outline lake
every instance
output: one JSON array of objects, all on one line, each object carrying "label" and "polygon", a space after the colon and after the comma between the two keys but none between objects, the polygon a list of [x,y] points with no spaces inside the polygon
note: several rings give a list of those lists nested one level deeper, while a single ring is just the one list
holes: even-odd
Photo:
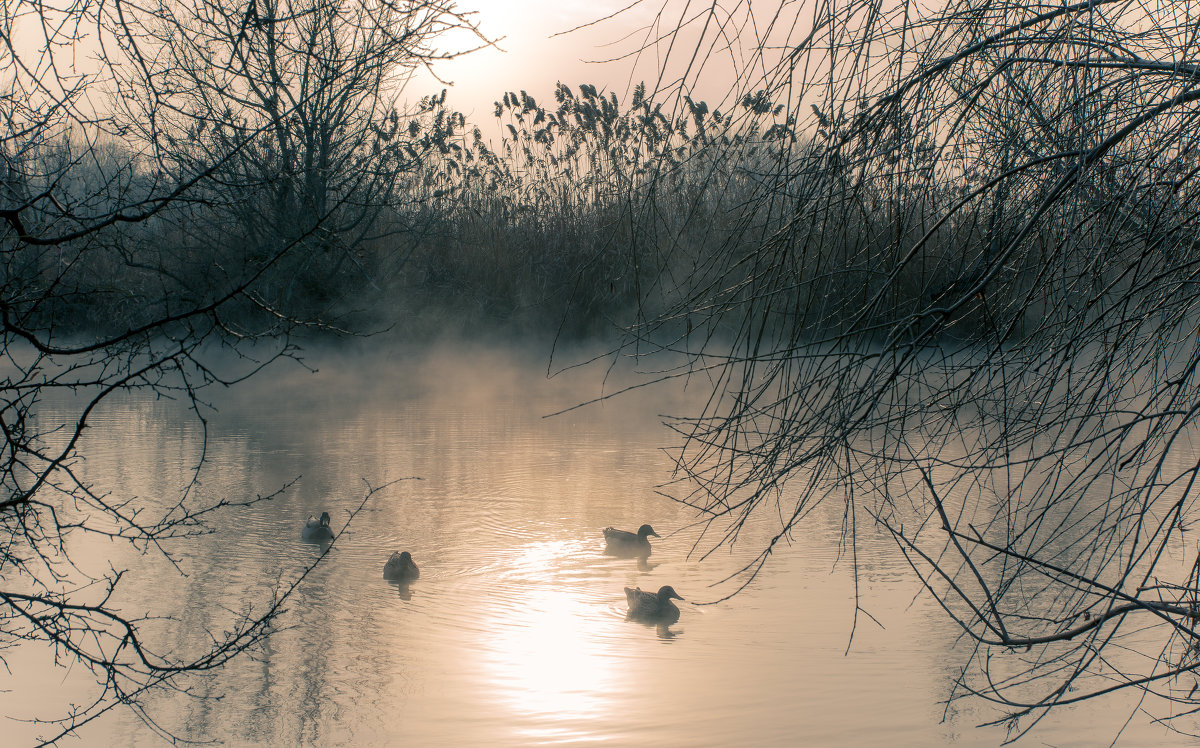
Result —
[{"label": "lake", "polygon": [[[549,418],[544,416],[616,388],[602,383],[603,366],[546,378],[546,354],[459,346],[378,354],[317,353],[308,362],[318,373],[283,364],[216,398],[207,432],[175,402],[130,396],[112,400],[93,420],[82,445],[85,479],[120,494],[172,501],[208,442],[199,488],[202,496],[240,498],[288,487],[275,499],[222,514],[212,535],[172,545],[180,566],[105,540],[74,549],[86,563],[131,568],[122,610],[175,616],[146,623],[165,648],[186,652],[246,608],[261,610],[278,580],[289,581],[323,549],[299,538],[305,517],[326,510],[340,529],[371,487],[396,481],[370,498],[329,554],[290,599],[279,630],[261,650],[208,677],[186,681],[193,694],[160,693],[144,705],[163,730],[192,739],[242,745],[538,746],[542,745],[775,746],[995,746],[1006,738],[1003,728],[976,726],[1000,715],[977,702],[946,704],[954,674],[969,652],[958,631],[920,587],[891,542],[866,530],[859,546],[859,592],[866,615],[855,620],[855,587],[850,564],[840,554],[841,506],[823,503],[746,591],[715,605],[730,589],[718,584],[754,556],[773,529],[766,515],[733,546],[700,558],[716,536],[701,539],[694,512],[657,492],[672,477],[666,448],[676,444],[659,415],[694,411],[706,395],[700,383],[658,385]],[[1053,713],[1021,745],[1086,746],[1109,743],[1129,718],[1120,744],[1190,745],[1137,712],[1135,700],[1120,696]],[[66,702],[87,697],[87,673],[55,669],[48,653],[26,649],[5,653],[11,672],[0,675],[2,711],[13,720],[52,715]],[[627,620],[623,586],[656,589],[668,583],[684,597],[679,622],[664,629]],[[122,709],[80,730],[80,745],[162,745],[162,737]],[[602,529],[610,525],[632,530],[647,522],[660,534],[648,563],[605,556]],[[393,550],[410,550],[422,573],[407,589],[385,582],[381,568]],[[26,744],[46,729],[14,721],[5,727],[5,745]]]}]

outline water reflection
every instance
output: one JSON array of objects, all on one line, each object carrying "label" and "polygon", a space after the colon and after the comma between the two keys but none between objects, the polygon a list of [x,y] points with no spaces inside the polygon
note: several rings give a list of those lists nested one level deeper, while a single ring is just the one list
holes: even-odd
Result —
[{"label": "water reflection", "polygon": [[637,568],[643,572],[650,572],[660,565],[659,563],[652,563],[646,558],[640,556],[637,560]]},{"label": "water reflection", "polygon": [[[958,632],[920,592],[890,545],[864,536],[859,552],[862,602],[887,628],[863,621],[847,654],[856,591],[847,565],[834,566],[843,514],[835,503],[816,507],[799,543],[779,554],[745,594],[718,606],[695,605],[720,595],[709,586],[747,563],[773,528],[746,524],[739,546],[700,563],[687,556],[699,530],[681,532],[695,517],[655,492],[671,464],[658,449],[669,439],[654,414],[683,408],[658,392],[547,420],[540,416],[586,396],[472,353],[452,368],[423,371],[420,355],[351,376],[329,361],[317,377],[285,372],[263,390],[235,391],[206,435],[166,404],[136,402],[98,414],[85,477],[135,495],[169,495],[205,438],[213,462],[203,487],[216,496],[264,492],[304,476],[278,499],[231,513],[218,534],[179,549],[185,577],[114,545],[100,549],[98,560],[134,566],[140,582],[129,609],[165,603],[178,617],[164,625],[185,650],[188,632],[225,630],[230,611],[268,599],[273,579],[285,578],[328,547],[300,542],[302,518],[328,510],[337,518],[357,505],[362,477],[376,484],[415,473],[424,479],[395,486],[370,501],[289,603],[285,627],[252,659],[241,659],[196,690],[204,699],[168,695],[154,715],[185,737],[244,745],[455,745],[524,746],[572,741],[663,745],[996,745],[1004,734],[973,727],[995,714],[982,709],[947,725],[941,708],[958,656]],[[63,678],[34,668],[3,682],[6,715],[26,716],[61,692]],[[675,625],[628,621],[625,587],[657,590],[666,583],[688,598]],[[1046,742],[1061,745],[1111,739],[1113,723],[1082,709],[1047,722]],[[635,527],[641,521],[660,529],[651,560],[607,556],[603,527]],[[102,720],[86,738],[97,744],[159,745],[159,740],[126,714]],[[389,584],[380,576],[395,549],[410,549],[422,575],[414,584]],[[1170,744],[1161,730],[1131,725],[1128,739]]]},{"label": "water reflection", "polygon": [[388,584],[392,587],[396,589],[397,595],[400,599],[407,601],[411,601],[413,596],[412,587],[412,583],[404,581],[389,581]]},{"label": "water reflection", "polygon": [[584,551],[579,541],[558,540],[529,543],[511,553],[506,574],[511,580],[505,595],[485,610],[480,625],[492,634],[486,639],[484,661],[488,669],[487,679],[509,708],[535,719],[531,737],[573,735],[568,725],[599,716],[606,711],[607,694],[619,686],[617,672],[618,658],[604,646],[604,629],[612,627],[602,603],[577,584],[571,584],[570,573],[560,573],[559,562],[580,556]]},{"label": "water reflection", "polygon": [[490,672],[486,676],[489,686],[500,686],[497,693],[508,706],[522,713],[555,721],[573,722],[606,712],[608,694],[619,686],[618,671],[622,659],[604,646],[605,630],[614,638],[615,633],[613,622],[605,620],[603,606],[579,592],[566,588],[530,585],[516,604],[490,606],[482,612],[481,626],[494,633],[486,640],[486,651],[482,659]]}]

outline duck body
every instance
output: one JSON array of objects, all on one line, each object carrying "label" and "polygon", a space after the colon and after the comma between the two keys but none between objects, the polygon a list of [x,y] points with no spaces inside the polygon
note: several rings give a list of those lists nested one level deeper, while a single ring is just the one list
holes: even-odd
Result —
[{"label": "duck body", "polygon": [[603,533],[606,541],[606,554],[619,556],[644,558],[649,556],[652,551],[648,536],[660,537],[649,524],[643,524],[636,533],[609,527],[604,529]]},{"label": "duck body", "polygon": [[334,536],[330,524],[330,517],[328,512],[322,512],[320,519],[310,516],[302,529],[301,536],[303,540],[320,542],[332,540]]},{"label": "duck body", "polygon": [[684,600],[674,590],[671,586],[664,586],[656,593],[643,591],[639,588],[624,588],[629,608],[628,618],[650,623],[669,624],[676,622],[680,614],[678,607],[673,603],[672,599]]},{"label": "duck body", "polygon": [[408,551],[394,552],[385,564],[383,571],[383,578],[393,583],[406,583],[416,580],[419,576],[419,570]]}]

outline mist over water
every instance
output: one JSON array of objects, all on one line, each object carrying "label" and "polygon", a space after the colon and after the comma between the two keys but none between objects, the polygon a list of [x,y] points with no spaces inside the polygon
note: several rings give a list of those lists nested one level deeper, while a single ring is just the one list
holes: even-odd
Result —
[{"label": "mist over water", "polygon": [[[288,605],[282,628],[255,656],[241,658],[214,676],[186,681],[194,693],[157,695],[145,705],[164,730],[189,738],[235,745],[712,745],[997,745],[1005,732],[975,725],[999,716],[983,707],[947,711],[943,704],[966,645],[941,611],[923,594],[889,541],[864,530],[858,551],[860,604],[875,620],[860,614],[854,634],[855,588],[848,561],[839,561],[842,506],[824,503],[748,589],[724,603],[705,605],[729,591],[717,584],[754,557],[772,531],[769,514],[747,528],[738,544],[700,559],[694,513],[657,492],[671,477],[667,448],[678,438],[661,424],[661,415],[694,413],[708,394],[702,386],[656,385],[552,417],[544,417],[637,380],[631,372],[594,367],[546,378],[546,351],[452,344],[361,353],[337,350],[315,352],[305,359],[318,373],[285,364],[215,398],[207,431],[174,402],[122,395],[96,414],[82,447],[84,478],[115,493],[176,499],[208,441],[198,492],[237,499],[285,488],[276,499],[222,514],[211,536],[175,543],[179,571],[157,556],[105,541],[77,549],[83,562],[132,569],[119,598],[128,614],[162,609],[176,616],[145,625],[177,652],[204,645],[203,629],[219,634],[238,612],[265,607],[276,580],[288,581],[323,549],[299,538],[305,518],[327,510],[339,530],[371,487],[397,481],[371,498]],[[5,715],[29,719],[86,694],[86,674],[53,670],[45,653],[21,650],[8,658],[12,672],[0,676]],[[1029,741],[1059,746],[1107,744],[1137,705],[1120,699],[1055,713]],[[626,620],[623,586],[655,590],[668,583],[684,597],[679,622],[665,629]],[[82,745],[160,745],[162,739],[125,710],[104,717],[81,732]],[[648,562],[604,556],[603,527],[635,529],[644,522],[658,530]],[[382,567],[394,550],[411,551],[421,578],[405,588],[384,581]],[[1186,741],[1136,718],[1123,735],[1128,744],[1186,745]],[[18,721],[11,745],[26,744],[42,730]]]}]

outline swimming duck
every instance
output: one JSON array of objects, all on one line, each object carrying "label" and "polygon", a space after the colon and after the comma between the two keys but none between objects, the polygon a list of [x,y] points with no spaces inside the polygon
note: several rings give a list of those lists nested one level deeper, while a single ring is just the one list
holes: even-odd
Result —
[{"label": "swimming duck", "polygon": [[649,524],[643,524],[636,533],[616,529],[611,527],[605,528],[603,532],[606,542],[606,548],[605,553],[611,555],[645,557],[650,555],[652,549],[647,536],[660,537]]},{"label": "swimming duck", "polygon": [[310,515],[302,530],[302,539],[308,541],[327,541],[332,540],[334,536],[330,524],[330,515],[326,512],[322,512],[319,519]]},{"label": "swimming duck", "polygon": [[383,571],[383,578],[389,581],[402,584],[416,580],[419,576],[419,570],[408,551],[394,552],[385,564]]},{"label": "swimming duck", "polygon": [[670,600],[674,599],[683,600],[674,590],[671,586],[664,586],[656,593],[642,591],[640,588],[624,588],[629,607],[628,618],[652,623],[669,624],[676,622],[680,614],[678,607]]}]

